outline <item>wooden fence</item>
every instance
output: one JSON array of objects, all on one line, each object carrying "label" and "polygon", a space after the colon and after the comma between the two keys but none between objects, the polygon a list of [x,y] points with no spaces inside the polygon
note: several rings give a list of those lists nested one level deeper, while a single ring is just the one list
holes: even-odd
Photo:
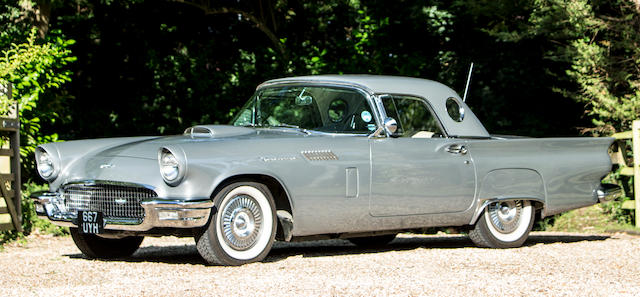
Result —
[{"label": "wooden fence", "polygon": [[[618,133],[612,135],[618,143],[617,150],[612,153],[612,161],[621,167],[620,175],[633,177],[634,185],[633,190],[634,196],[634,200],[630,200],[623,202],[622,209],[628,209],[635,210],[635,226],[640,228],[640,120],[635,120],[632,125],[632,130]],[[627,147],[626,142],[630,139],[632,144],[631,146],[633,159],[629,161]]]},{"label": "wooden fence", "polygon": [[[0,117],[0,231],[5,230],[16,230],[22,233],[21,198],[20,165],[20,150],[19,145],[20,141],[19,134],[20,125],[17,106],[11,106],[8,117]],[[0,93],[4,94],[10,103],[12,94],[11,84],[5,86],[0,84]]]}]

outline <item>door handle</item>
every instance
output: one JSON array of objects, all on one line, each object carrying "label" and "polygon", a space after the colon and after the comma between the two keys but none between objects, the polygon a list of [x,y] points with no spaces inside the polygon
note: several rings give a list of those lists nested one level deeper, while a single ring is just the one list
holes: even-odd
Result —
[{"label": "door handle", "polygon": [[463,145],[458,144],[454,144],[447,147],[446,151],[453,154],[457,154],[464,155],[468,153],[468,149]]}]

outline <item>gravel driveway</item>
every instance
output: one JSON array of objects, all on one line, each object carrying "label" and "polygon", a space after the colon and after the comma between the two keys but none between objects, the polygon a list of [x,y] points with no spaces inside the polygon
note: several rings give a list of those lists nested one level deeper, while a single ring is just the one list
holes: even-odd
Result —
[{"label": "gravel driveway", "polygon": [[130,259],[113,261],[90,260],[83,258],[68,236],[61,238],[30,236],[26,245],[8,244],[0,255],[0,296],[66,295],[79,296],[103,295],[108,296],[286,296],[294,295],[353,296],[389,295],[412,296],[424,295],[445,296],[510,296],[532,295],[537,296],[640,296],[640,237],[622,234],[608,235],[594,235],[559,233],[534,233],[523,248],[500,250],[475,248],[466,237],[446,235],[401,235],[386,248],[366,249],[356,247],[343,240],[337,240],[294,243],[277,243],[265,262],[236,267],[212,267],[204,265],[196,250],[192,239],[168,237],[160,238],[146,238],[141,247]]}]

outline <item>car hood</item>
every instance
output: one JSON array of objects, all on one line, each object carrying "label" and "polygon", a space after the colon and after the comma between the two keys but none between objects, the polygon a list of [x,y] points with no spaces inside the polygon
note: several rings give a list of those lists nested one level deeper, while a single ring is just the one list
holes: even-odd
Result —
[{"label": "car hood", "polygon": [[220,125],[209,125],[205,126],[195,126],[187,129],[183,135],[166,136],[141,139],[134,139],[130,142],[114,146],[97,153],[94,157],[126,157],[150,159],[157,159],[159,149],[164,146],[171,145],[178,145],[198,143],[212,143],[224,141],[232,141],[245,139],[266,138],[282,138],[301,137],[308,136],[304,133],[289,129],[256,129],[252,128]]}]

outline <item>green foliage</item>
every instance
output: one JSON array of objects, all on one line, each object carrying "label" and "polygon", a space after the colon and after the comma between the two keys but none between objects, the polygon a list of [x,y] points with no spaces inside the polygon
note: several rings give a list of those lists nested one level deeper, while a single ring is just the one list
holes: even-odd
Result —
[{"label": "green foliage", "polygon": [[571,68],[566,73],[580,85],[579,92],[571,93],[574,99],[585,104],[589,115],[593,117],[593,124],[597,127],[596,131],[610,133],[625,130],[631,127],[631,122],[640,116],[640,70],[637,66],[640,61],[640,36],[637,32],[640,28],[640,13],[627,1],[616,1],[610,13],[598,16],[590,12],[586,3],[577,10],[577,14],[584,17],[584,25],[579,28],[584,35],[572,41],[570,45],[573,56]]},{"label": "green foliage", "polygon": [[[0,29],[0,84],[5,85],[10,82],[13,86],[12,101],[8,98],[7,94],[0,94],[0,116],[19,115],[21,122],[21,162],[23,166],[23,179],[31,179],[35,167],[33,152],[38,144],[57,140],[57,133],[42,133],[40,124],[55,121],[57,115],[55,111],[41,104],[42,96],[49,97],[52,89],[58,88],[64,83],[70,81],[70,72],[66,67],[75,60],[68,48],[73,44],[74,40],[65,40],[59,30],[50,31],[49,35],[41,41],[36,37],[37,31],[29,22],[27,14],[22,8],[31,6],[28,2],[20,3],[13,1],[0,1]],[[19,239],[32,232],[35,228],[51,234],[64,234],[63,230],[37,218],[34,209],[33,204],[28,197],[31,192],[43,187],[29,182],[21,197],[24,233],[12,232],[3,232],[0,236],[0,242]],[[17,110],[12,108],[17,105]]]},{"label": "green foliage", "polygon": [[25,41],[15,43],[11,43],[7,49],[3,49],[0,59],[0,84],[13,83],[13,100],[9,101],[6,95],[0,96],[0,115],[5,116],[10,112],[10,108],[17,103],[21,124],[21,154],[24,171],[24,176],[29,177],[35,165],[33,154],[37,145],[43,143],[57,141],[58,137],[56,133],[46,134],[41,133],[41,121],[55,121],[57,114],[53,111],[37,107],[41,95],[50,89],[59,88],[62,84],[71,80],[69,70],[64,68],[75,59],[68,48],[73,44],[74,40],[64,40],[56,31],[42,44],[36,42],[36,29],[32,28]]},{"label": "green foliage", "polygon": [[[2,51],[3,56],[0,62],[0,78],[14,84],[15,99],[17,100],[20,111],[26,110],[31,111],[36,107],[39,94],[50,88],[58,88],[62,84],[70,80],[69,71],[60,72],[60,68],[73,61],[74,57],[69,57],[70,51],[66,48],[74,42],[72,41],[65,41],[58,37],[53,42],[49,42],[42,44],[36,44],[36,29],[33,28],[25,43],[15,44],[11,44],[10,48]],[[0,107],[0,111],[6,110],[6,105],[11,104],[5,100]]]},{"label": "green foliage", "polygon": [[22,223],[23,233],[15,231],[6,231],[0,232],[0,246],[7,241],[19,240],[24,239],[25,236],[35,232],[42,234],[49,234],[55,236],[69,235],[69,230],[65,227],[60,227],[52,224],[50,221],[38,218],[36,214],[34,205],[32,201],[29,197],[32,192],[49,190],[47,185],[39,185],[35,183],[26,183],[22,192],[22,197],[21,201],[22,205]]},{"label": "green foliage", "polygon": [[[638,65],[640,61],[640,7],[630,1],[621,0],[611,1],[563,0],[535,0],[528,3],[520,12],[520,20],[503,18],[485,31],[504,42],[511,43],[535,42],[544,48],[543,57],[551,66],[546,70],[550,76],[558,78],[549,85],[556,93],[573,100],[583,106],[585,118],[591,120],[591,125],[582,126],[579,131],[597,136],[606,136],[612,133],[630,129],[632,121],[640,117],[640,69]],[[618,201],[602,205],[604,213],[620,224],[628,224],[631,220],[631,212],[620,208],[622,202]],[[630,179],[615,172],[608,177],[609,182],[613,182],[624,186],[627,196],[631,196]]]},{"label": "green foliage", "polygon": [[536,0],[532,2],[533,8],[529,12],[526,25],[521,25],[519,30],[511,31],[504,26],[494,28],[489,31],[492,35],[511,42],[521,42],[525,40],[542,40],[549,43],[545,52],[545,57],[550,60],[562,63],[563,67],[553,74],[563,80],[572,82],[569,86],[554,85],[554,90],[584,105],[586,114],[592,121],[593,127],[582,130],[597,135],[607,135],[614,132],[628,130],[632,122],[640,113],[640,70],[637,66],[640,61],[640,33],[640,9],[630,1],[621,0],[606,2],[596,2],[584,0]]},{"label": "green foliage", "polygon": [[617,221],[611,217],[610,213],[609,213],[599,205],[596,205],[588,207],[574,210],[554,216],[551,224],[547,225],[545,231],[578,232],[596,233],[613,232],[623,232],[627,231],[634,232],[638,232],[639,229],[627,223]]},{"label": "green foliage", "polygon": [[[629,176],[625,176],[621,174],[622,167],[615,165],[613,171],[604,178],[602,182],[607,183],[612,183],[620,185],[623,191],[623,196],[614,201],[599,205],[604,213],[609,215],[614,222],[625,225],[632,224],[633,220],[633,211],[626,209],[622,209],[623,202],[632,199],[628,197],[633,197],[633,178]],[[626,152],[630,155],[625,157],[630,159],[626,161],[632,164],[631,144],[631,140],[625,141],[616,141],[617,145],[625,145],[629,146]]]},{"label": "green foliage", "polygon": [[[336,1],[191,1],[191,5],[174,1],[129,0],[125,1],[52,1],[48,35],[41,40],[29,38],[33,21],[15,0],[0,0],[0,49],[11,53],[47,51],[32,63],[26,60],[13,76],[16,98],[22,101],[24,157],[31,154],[36,143],[67,139],[180,133],[188,126],[201,123],[226,123],[254,91],[256,84],[268,79],[293,75],[343,73],[364,73],[414,76],[441,81],[462,93],[469,63],[473,61],[476,65],[468,104],[491,133],[536,136],[575,136],[584,131],[604,136],[613,131],[628,130],[630,121],[640,115],[640,46],[639,12],[631,1],[541,0],[488,0],[420,1],[416,0]],[[35,181],[33,159],[24,158],[24,178]],[[625,211],[607,210],[615,218]]]}]

